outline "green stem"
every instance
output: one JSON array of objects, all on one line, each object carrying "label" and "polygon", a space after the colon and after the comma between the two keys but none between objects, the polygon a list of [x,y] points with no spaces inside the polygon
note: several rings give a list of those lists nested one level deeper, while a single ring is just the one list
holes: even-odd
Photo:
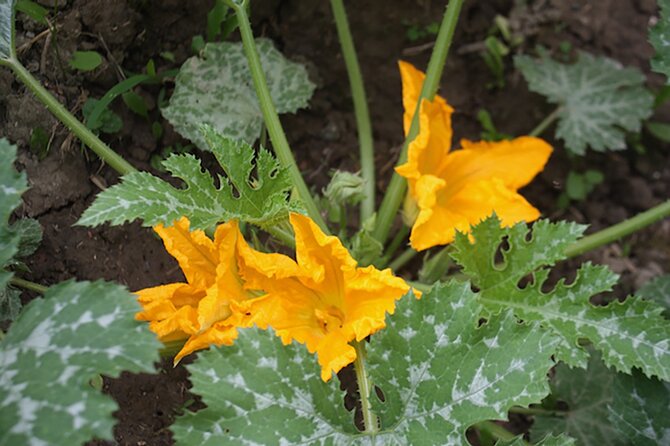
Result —
[{"label": "green stem", "polygon": [[[450,0],[446,9],[429,63],[426,72],[426,76],[409,131],[402,148],[397,165],[403,164],[406,160],[409,143],[415,138],[419,130],[419,117],[418,110],[423,99],[432,99],[436,93],[452,40],[455,29],[464,0]],[[407,186],[405,179],[394,172],[379,210],[373,235],[383,244],[387,238],[396,214],[404,198]]]},{"label": "green stem", "polygon": [[364,431],[368,433],[373,433],[378,432],[378,422],[377,417],[372,410],[370,404],[370,400],[371,390],[370,383],[365,366],[366,355],[365,344],[365,340],[359,341],[354,341],[353,345],[356,351],[356,358],[354,362],[354,366],[359,390],[359,395],[364,425]]},{"label": "green stem", "polygon": [[225,0],[225,3],[235,11],[243,44],[255,90],[257,94],[265,123],[277,157],[283,166],[288,169],[290,177],[300,196],[310,217],[319,225],[324,232],[328,232],[327,226],[298,168],[290,148],[271,97],[266,78],[260,60],[244,2],[237,0]]},{"label": "green stem", "polygon": [[17,277],[13,277],[9,281],[10,285],[22,288],[42,294],[44,294],[48,289],[48,287],[29,281]]},{"label": "green stem", "polygon": [[411,247],[406,249],[403,253],[392,261],[389,266],[393,271],[397,271],[406,264],[419,253]]},{"label": "green stem", "polygon": [[386,252],[383,257],[380,263],[380,267],[386,265],[393,256],[397,250],[407,238],[411,228],[403,224],[400,230],[396,234],[387,248]]},{"label": "green stem", "polygon": [[546,409],[538,407],[532,407],[526,408],[517,406],[509,409],[509,412],[519,414],[531,416],[559,417],[563,417],[567,416],[568,412],[564,411]]},{"label": "green stem", "polygon": [[375,202],[375,177],[374,154],[372,130],[365,89],[345,9],[342,0],[330,0],[340,43],[349,79],[357,125],[360,155],[360,160],[362,176],[365,181],[365,197],[361,204],[361,221],[365,221],[374,214]]},{"label": "green stem", "polygon": [[639,230],[663,218],[670,216],[670,200],[667,201],[622,222],[587,236],[574,243],[567,248],[565,252],[567,257],[574,257],[614,241]]},{"label": "green stem", "polygon": [[122,175],[136,171],[136,169],[111,149],[94,134],[65,108],[49,91],[45,89],[35,77],[16,59],[12,58],[1,62],[10,67],[16,75],[55,116],[74,133],[77,137],[100,157],[105,162]]},{"label": "green stem", "polygon": [[[483,421],[475,424],[475,428],[481,431],[487,432],[490,435],[499,440],[509,441],[514,440],[517,436],[503,427],[491,421]],[[522,439],[523,444],[529,444],[529,443]]]},{"label": "green stem", "polygon": [[538,136],[544,132],[555,120],[557,120],[560,114],[563,110],[563,108],[559,106],[551,113],[530,132],[528,136]]}]

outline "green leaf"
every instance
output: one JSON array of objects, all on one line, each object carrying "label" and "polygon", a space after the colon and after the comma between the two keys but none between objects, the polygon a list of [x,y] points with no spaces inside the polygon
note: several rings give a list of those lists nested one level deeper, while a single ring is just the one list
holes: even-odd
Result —
[{"label": "green leaf", "polygon": [[[268,226],[286,218],[288,209],[287,194],[291,186],[291,180],[286,170],[280,167],[277,161],[268,151],[261,149],[254,160],[254,149],[245,143],[231,140],[218,134],[210,127],[203,127],[203,136],[225,172],[227,177],[219,177],[220,187],[216,187],[210,174],[203,169],[199,161],[192,155],[172,155],[162,163],[174,176],[183,180],[186,186],[182,189],[175,188],[165,181],[146,172],[136,172],[124,176],[121,183],[101,192],[79,220],[78,224],[94,226],[107,221],[117,225],[140,218],[147,227],[162,223],[170,225],[175,220],[185,215],[189,218],[193,228],[206,228],[219,222],[235,218],[263,227]],[[253,170],[257,177],[249,178]]]},{"label": "green leaf", "polygon": [[666,274],[658,277],[645,284],[645,285],[637,291],[637,296],[646,299],[656,302],[664,308],[666,317],[670,317],[670,274]]},{"label": "green leaf", "polygon": [[41,226],[37,220],[28,218],[19,219],[10,226],[10,231],[19,236],[19,242],[15,256],[15,257],[20,258],[26,257],[34,253],[40,245],[42,238],[42,230]]},{"label": "green leaf", "polygon": [[98,374],[115,377],[123,370],[150,372],[154,370],[153,363],[159,359],[158,352],[160,344],[148,329],[148,325],[134,320],[134,315],[140,308],[133,296],[121,286],[100,281],[91,283],[68,281],[49,288],[43,299],[33,300],[11,327],[0,344],[0,445],[59,444],[78,445],[93,438],[112,439],[112,429],[116,421],[111,415],[118,407],[111,398],[94,389],[88,382]]},{"label": "green leaf", "polygon": [[465,442],[465,430],[473,423],[491,418],[505,418],[508,407],[536,402],[548,393],[546,374],[553,364],[550,358],[557,343],[536,327],[518,324],[511,316],[491,320],[478,328],[479,305],[467,284],[452,283],[437,287],[418,301],[410,294],[402,298],[393,316],[388,321],[388,327],[372,337],[368,349],[368,363],[371,380],[384,392],[386,403],[373,400],[382,425],[378,434],[363,434],[354,428],[352,417],[343,406],[343,394],[335,383],[322,383],[317,361],[302,345],[292,344],[285,347],[273,334],[255,329],[242,331],[234,346],[215,349],[200,353],[195,362],[189,366],[194,393],[201,395],[208,408],[179,417],[172,427],[177,444],[217,445],[222,444],[460,444]]},{"label": "green leaf", "polygon": [[213,348],[199,354],[195,362],[187,367],[191,375],[192,392],[201,396],[207,408],[195,413],[187,413],[176,420],[172,427],[177,445],[217,446],[221,444],[336,444],[351,440],[357,432],[350,414],[343,408],[344,395],[333,382],[325,384],[320,377],[320,368],[314,356],[310,355],[302,345],[293,344],[286,346],[273,333],[252,329],[240,332],[239,338],[232,347]]},{"label": "green leaf", "polygon": [[[556,436],[550,434],[539,442],[534,444],[538,446],[576,446],[576,440],[563,434]],[[520,436],[511,441],[498,441],[495,446],[527,446],[528,444],[523,438],[523,436]]]},{"label": "green leaf", "polygon": [[31,18],[41,24],[47,25],[46,17],[50,11],[38,4],[30,0],[17,0],[16,5],[16,10],[22,12],[26,14]]},{"label": "green leaf", "polygon": [[613,426],[628,440],[628,444],[643,446],[670,445],[670,383],[647,378],[636,370],[631,375],[617,374],[614,379],[612,394],[612,402],[609,407],[609,419]]},{"label": "green leaf", "polygon": [[10,230],[8,226],[8,221],[10,216],[13,211],[21,202],[21,195],[27,188],[27,181],[24,173],[17,172],[13,164],[16,157],[16,146],[12,145],[6,139],[0,138],[0,159],[4,161],[0,163],[0,267],[4,267],[14,256],[18,250],[21,237],[15,232]]},{"label": "green leaf", "polygon": [[117,133],[122,129],[123,123],[120,117],[114,112],[108,108],[104,108],[99,114],[97,118],[93,119],[94,114],[100,100],[93,98],[88,98],[82,106],[82,114],[87,127],[92,130],[98,130],[105,133]]},{"label": "green leaf", "polygon": [[132,91],[128,91],[122,94],[122,98],[127,107],[132,111],[142,117],[148,118],[148,108],[145,101],[143,97],[136,93]]},{"label": "green leaf", "polygon": [[15,0],[0,0],[0,60],[7,60],[14,57],[15,50],[14,45],[14,12]]},{"label": "green leaf", "polygon": [[603,363],[598,354],[593,354],[589,360],[587,369],[571,369],[562,362],[555,369],[555,373],[551,381],[552,399],[567,403],[568,409],[562,416],[550,417],[535,417],[535,421],[531,431],[531,438],[541,438],[549,433],[559,434],[566,433],[575,438],[579,445],[609,445],[614,446],[627,444],[608,419],[608,406],[612,401],[612,386],[616,374],[608,369]]},{"label": "green leaf", "polygon": [[652,70],[666,76],[666,83],[670,83],[670,0],[657,0],[661,11],[660,17],[658,22],[654,27],[650,29],[649,36],[649,40],[653,47],[656,53],[651,62]]},{"label": "green leaf", "polygon": [[[0,322],[7,321],[14,321],[18,316],[22,307],[20,298],[21,292],[14,288],[6,286],[0,279]],[[2,275],[7,275],[9,274],[3,271]]]},{"label": "green leaf", "polygon": [[604,57],[595,57],[587,53],[579,53],[578,61],[570,66],[550,59],[546,52],[542,52],[539,59],[521,55],[515,57],[515,64],[524,76],[529,85],[529,89],[547,97],[548,101],[561,106],[556,133],[556,137],[564,140],[568,150],[576,154],[583,155],[588,146],[597,151],[621,150],[626,147],[625,132],[640,132],[641,122],[652,114],[653,95],[644,88],[645,77],[638,69],[630,67],[623,68],[617,61]]},{"label": "green leaf", "polygon": [[670,142],[670,124],[658,122],[649,121],[645,123],[645,128],[656,138],[664,142]]},{"label": "green leaf", "polygon": [[[500,228],[500,221],[493,216],[473,228],[472,236],[476,242],[471,243],[467,235],[460,233],[456,236],[453,257],[462,266],[465,273],[480,290],[480,300],[490,314],[509,309],[522,321],[536,321],[562,340],[557,357],[573,366],[585,367],[588,354],[578,343],[582,338],[591,341],[597,350],[601,351],[606,364],[627,373],[634,367],[640,367],[648,377],[654,375],[670,381],[670,323],[661,316],[662,308],[652,302],[630,297],[623,303],[616,301],[606,306],[594,306],[589,301],[590,297],[598,293],[609,291],[616,282],[617,276],[603,266],[597,266],[587,263],[580,268],[574,281],[568,286],[562,278],[549,292],[541,291],[551,270],[547,268],[565,257],[564,250],[582,234],[584,228],[574,223],[539,221],[534,224],[531,238],[524,222],[509,228]],[[499,246],[505,236],[508,247],[502,249],[503,263],[494,264]],[[529,273],[533,281],[520,288],[520,283]]]},{"label": "green leaf", "polygon": [[95,69],[102,64],[102,56],[95,51],[75,51],[69,63],[71,67],[77,70],[85,72],[94,70]]},{"label": "green leaf", "polygon": [[[182,66],[177,76],[175,90],[168,107],[162,109],[163,115],[181,135],[191,140],[202,150],[210,149],[200,131],[201,124],[208,124],[223,135],[232,139],[244,140],[251,145],[259,136],[264,122],[258,99],[252,83],[246,58],[241,42],[208,43],[198,56],[188,59]],[[278,113],[294,113],[300,108],[306,107],[315,87],[308,78],[306,69],[301,65],[289,61],[275,49],[271,41],[267,39],[257,39],[256,44],[265,73],[272,100]]]},{"label": "green leaf", "polygon": [[385,403],[372,397],[375,411],[381,420],[382,435],[378,444],[466,444],[465,431],[471,424],[488,419],[505,419],[509,408],[514,405],[524,406],[538,401],[548,393],[546,374],[554,364],[550,357],[555,351],[557,341],[534,325],[518,324],[513,315],[494,316],[479,327],[478,322],[482,308],[468,283],[451,283],[436,285],[418,301],[407,295],[399,303],[386,328],[373,337],[368,351],[368,364],[372,383],[383,391]]}]

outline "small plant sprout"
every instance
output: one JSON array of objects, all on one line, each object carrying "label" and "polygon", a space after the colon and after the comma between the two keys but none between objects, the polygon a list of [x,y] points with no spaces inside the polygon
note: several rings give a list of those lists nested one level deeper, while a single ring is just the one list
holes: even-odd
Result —
[{"label": "small plant sprout", "polygon": [[[521,190],[539,176],[548,184],[545,169],[565,149],[573,156],[627,149],[627,134],[639,132],[655,105],[644,75],[611,59],[578,51],[574,64],[558,62],[544,49],[535,57],[519,54],[514,58],[523,90],[542,94],[555,108],[527,134],[515,135],[494,126],[496,107],[478,102],[479,115],[457,116],[460,103],[439,86],[465,0],[448,0],[441,22],[408,30],[407,40],[435,38],[425,72],[402,60],[396,101],[403,104],[400,152],[380,171],[375,158],[371,120],[362,76],[343,0],[329,1],[351,90],[352,123],[356,121],[358,147],[347,152],[355,162],[323,167],[319,183],[304,174],[303,153],[296,157],[278,115],[297,112],[320,100],[312,70],[284,56],[272,39],[253,36],[250,0],[218,0],[202,12],[208,22],[193,40],[193,56],[187,59],[189,40],[178,49],[160,48],[100,98],[82,101],[85,124],[73,116],[17,58],[13,15],[17,7],[39,21],[42,7],[27,1],[0,0],[0,61],[85,145],[120,175],[90,199],[75,224],[86,228],[135,222],[152,231],[177,264],[168,275],[153,276],[130,291],[114,282],[67,280],[48,287],[25,280],[25,260],[40,245],[41,223],[20,217],[21,196],[28,188],[27,174],[16,171],[17,147],[0,138],[0,322],[7,332],[0,341],[0,445],[76,445],[113,439],[115,402],[106,394],[108,381],[123,371],[153,373],[162,354],[174,367],[186,367],[200,410],[191,405],[169,415],[172,440],[183,446],[235,444],[374,445],[483,445],[668,444],[670,392],[670,285],[665,274],[624,298],[611,295],[619,277],[606,266],[570,259],[632,234],[670,215],[670,199],[627,219],[585,236],[587,225],[561,220],[548,207],[560,192],[545,199]],[[140,171],[97,136],[122,131],[127,115],[141,123],[154,149],[137,164],[153,171]],[[500,15],[485,56],[500,90],[479,89],[489,95],[498,94],[511,83],[502,57],[522,43]],[[581,163],[569,172],[562,201],[587,201],[593,189],[607,180],[606,168]],[[660,23],[651,30],[655,70],[668,75],[669,1],[663,0]],[[79,51],[69,63],[80,72],[95,70],[103,60],[99,53]],[[466,120],[481,124],[483,141],[453,140]],[[512,414],[529,422],[514,432],[499,422]],[[119,95],[130,111],[122,119],[108,108]],[[31,129],[36,154],[51,144],[37,129]],[[177,72],[155,66],[159,53],[165,64],[186,59]],[[138,85],[155,85],[159,98],[150,101]],[[31,290],[31,301],[22,308],[20,289]],[[555,123],[552,144],[539,136]]]}]

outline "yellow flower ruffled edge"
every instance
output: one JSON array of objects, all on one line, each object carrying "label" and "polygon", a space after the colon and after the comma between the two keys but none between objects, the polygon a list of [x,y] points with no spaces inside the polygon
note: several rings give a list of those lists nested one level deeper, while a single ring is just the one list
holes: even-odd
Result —
[{"label": "yellow flower ruffled edge", "polygon": [[[178,283],[149,288],[136,292],[143,309],[135,318],[150,322],[150,328],[164,341],[187,339],[183,349],[175,356],[175,364],[186,355],[210,345],[231,345],[237,336],[237,329],[256,325],[264,329],[272,327],[285,345],[295,341],[305,345],[309,352],[317,354],[323,380],[327,381],[336,373],[356,359],[356,352],[350,342],[359,341],[385,327],[386,313],[392,314],[395,309],[395,301],[409,292],[410,287],[388,269],[381,271],[371,266],[360,268],[337,237],[325,235],[311,219],[299,214],[290,214],[296,241],[296,260],[281,254],[260,252],[251,248],[245,241],[235,221],[218,226],[213,241],[201,231],[189,231],[189,221],[184,217],[169,228],[159,225],[154,228],[164,241],[167,251],[176,258],[186,277],[186,283]],[[421,293],[414,291],[416,298]]]},{"label": "yellow flower ruffled edge", "polygon": [[[529,222],[538,219],[541,213],[516,191],[529,183],[543,169],[553,150],[551,146],[540,138],[525,136],[508,141],[494,142],[475,142],[461,140],[461,150],[451,151],[452,137],[451,117],[453,110],[442,97],[436,95],[432,101],[422,100],[419,110],[419,132],[408,148],[407,162],[396,168],[397,173],[408,180],[408,193],[405,206],[405,220],[413,222],[410,241],[413,248],[420,251],[434,246],[448,244],[454,240],[456,231],[468,233],[470,228],[495,212],[504,226],[510,226],[520,221]],[[400,61],[399,66],[402,79],[405,133],[407,134],[419,96],[425,75],[410,64]]]}]

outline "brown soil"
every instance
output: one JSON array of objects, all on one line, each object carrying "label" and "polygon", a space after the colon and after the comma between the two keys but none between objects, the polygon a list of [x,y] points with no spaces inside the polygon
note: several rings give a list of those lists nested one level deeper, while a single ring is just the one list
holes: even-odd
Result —
[{"label": "brown soil", "polygon": [[[5,69],[0,69],[0,134],[20,145],[18,167],[27,171],[31,187],[18,214],[38,218],[44,230],[44,242],[28,262],[31,272],[24,278],[47,285],[70,278],[114,280],[128,286],[131,290],[179,280],[181,272],[151,231],[136,224],[92,229],[73,225],[101,187],[118,182],[117,174],[84,149]],[[134,0],[62,0],[53,20],[57,33],[31,41],[44,28],[19,13],[17,20],[17,37],[21,60],[69,109],[78,112],[86,96],[100,97],[119,80],[119,67],[138,73],[152,57],[159,71],[177,67],[190,55],[191,36],[204,33],[211,0],[163,0],[160,5]],[[271,37],[288,57],[306,64],[318,87],[309,109],[282,119],[306,181],[319,190],[327,183],[330,168],[357,170],[357,139],[347,78],[328,2],[305,0],[268,0],[253,2],[252,15],[256,34]],[[590,223],[593,231],[615,223],[670,197],[670,150],[644,133],[645,155],[630,149],[620,153],[590,154],[583,159],[571,160],[559,144],[546,170],[524,192],[548,217]],[[445,2],[426,0],[362,0],[349,3],[352,27],[366,83],[374,128],[379,198],[385,188],[402,141],[400,84],[396,61],[401,58],[425,68],[430,52],[427,39],[409,43],[406,33],[409,24],[426,25],[440,20]],[[479,139],[478,109],[487,108],[499,129],[512,135],[528,132],[552,110],[542,98],[529,92],[508,58],[504,89],[486,88],[493,77],[478,53],[467,50],[485,38],[496,14],[509,16],[513,0],[466,1],[443,79],[442,92],[457,111],[454,120],[456,138]],[[648,23],[657,12],[654,0],[535,0],[530,12],[517,18],[526,40],[518,51],[530,51],[538,43],[555,50],[566,40],[576,48],[611,57],[647,72],[650,86],[660,87],[663,80],[648,69],[652,49],[646,41]],[[164,363],[157,375],[129,374],[105,382],[105,390],[119,402],[115,438],[120,445],[172,445],[169,426],[183,406],[193,401],[185,369]],[[665,220],[624,240],[589,254],[586,259],[608,264],[623,277],[616,294],[624,297],[655,275],[670,272],[670,220]],[[152,138],[150,123],[161,118],[155,107],[149,121],[130,113],[118,99],[113,108],[124,118],[122,133],[102,138],[139,169],[150,169],[149,157],[181,139],[168,125],[160,141]],[[606,173],[606,180],[585,200],[560,211],[555,204],[570,168],[596,168]],[[72,51],[95,49],[107,58],[102,67],[88,74],[75,74],[66,68]],[[50,154],[42,160],[29,150],[30,132],[39,126],[52,137]],[[155,104],[160,87],[140,87],[138,91]],[[174,53],[176,62],[168,62],[158,55],[166,50]],[[662,108],[655,117],[667,122],[670,110]],[[409,274],[418,264],[410,264],[403,272]],[[575,260],[564,266],[566,271],[575,267]]]}]

